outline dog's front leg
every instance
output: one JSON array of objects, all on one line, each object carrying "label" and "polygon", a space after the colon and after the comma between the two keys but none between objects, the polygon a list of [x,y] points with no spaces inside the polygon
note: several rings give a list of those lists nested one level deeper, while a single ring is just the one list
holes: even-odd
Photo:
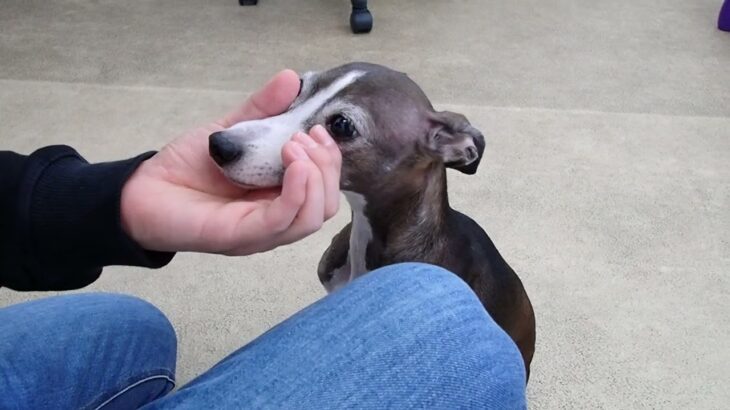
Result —
[{"label": "dog's front leg", "polygon": [[346,283],[340,283],[344,274],[344,279],[349,279],[350,270],[348,258],[351,229],[352,223],[348,223],[332,240],[330,245],[324,253],[319,263],[318,270],[318,274],[320,281],[329,292]]}]

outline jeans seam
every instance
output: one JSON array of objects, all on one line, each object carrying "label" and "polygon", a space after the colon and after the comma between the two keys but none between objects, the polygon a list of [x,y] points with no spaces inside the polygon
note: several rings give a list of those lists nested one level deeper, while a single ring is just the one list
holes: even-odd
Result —
[{"label": "jeans seam", "polygon": [[154,375],[139,380],[127,386],[93,409],[97,410],[101,409],[110,403],[130,390],[146,382],[158,379],[163,379],[167,381],[172,384],[172,388],[175,389],[176,383],[174,379],[166,375]]}]

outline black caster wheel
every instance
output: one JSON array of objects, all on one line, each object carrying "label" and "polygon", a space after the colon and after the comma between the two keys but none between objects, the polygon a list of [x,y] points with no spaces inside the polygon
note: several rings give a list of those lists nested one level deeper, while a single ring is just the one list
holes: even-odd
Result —
[{"label": "black caster wheel", "polygon": [[258,1],[259,0],[239,0],[239,4],[242,6],[251,5],[257,5]]},{"label": "black caster wheel", "polygon": [[365,9],[366,10],[353,10],[350,19],[350,25],[353,33],[367,33],[371,31],[373,24],[373,19],[372,15],[369,10]]}]

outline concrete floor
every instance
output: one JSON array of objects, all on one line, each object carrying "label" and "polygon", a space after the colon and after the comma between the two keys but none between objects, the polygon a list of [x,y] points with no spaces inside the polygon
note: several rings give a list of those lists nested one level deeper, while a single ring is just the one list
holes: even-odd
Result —
[{"label": "concrete floor", "polygon": [[[451,175],[452,203],[481,223],[523,280],[535,306],[538,323],[538,346],[528,393],[532,408],[667,408],[720,409],[730,401],[726,366],[730,361],[730,240],[730,34],[715,30],[721,0],[669,0],[661,2],[557,0],[423,2],[418,0],[372,1],[376,28],[367,36],[352,36],[346,25],[348,11],[346,1],[263,0],[257,8],[239,8],[235,1],[172,0],[144,2],[62,0],[52,1],[5,0],[0,8],[0,138],[2,148],[26,152],[55,142],[73,145],[91,161],[123,158],[160,146],[182,131],[220,115],[284,66],[300,70],[325,68],[353,60],[379,62],[409,73],[424,89],[437,107],[464,112],[488,137],[486,156],[478,176]],[[238,347],[323,295],[315,274],[318,257],[348,216],[347,207],[320,232],[297,244],[262,255],[240,258],[181,253],[162,271],[110,267],[90,289],[136,294],[156,304],[171,318],[179,334],[179,380],[184,383]],[[0,290],[0,306],[46,295]]]}]

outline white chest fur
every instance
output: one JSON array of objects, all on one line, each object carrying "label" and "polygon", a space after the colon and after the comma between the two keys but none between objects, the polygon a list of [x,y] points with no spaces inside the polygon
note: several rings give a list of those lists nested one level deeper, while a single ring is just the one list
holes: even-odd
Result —
[{"label": "white chest fur", "polygon": [[348,257],[350,268],[350,282],[368,271],[366,265],[366,255],[367,247],[372,238],[372,229],[369,221],[364,212],[366,204],[365,198],[360,194],[348,191],[343,191],[353,212]]}]

